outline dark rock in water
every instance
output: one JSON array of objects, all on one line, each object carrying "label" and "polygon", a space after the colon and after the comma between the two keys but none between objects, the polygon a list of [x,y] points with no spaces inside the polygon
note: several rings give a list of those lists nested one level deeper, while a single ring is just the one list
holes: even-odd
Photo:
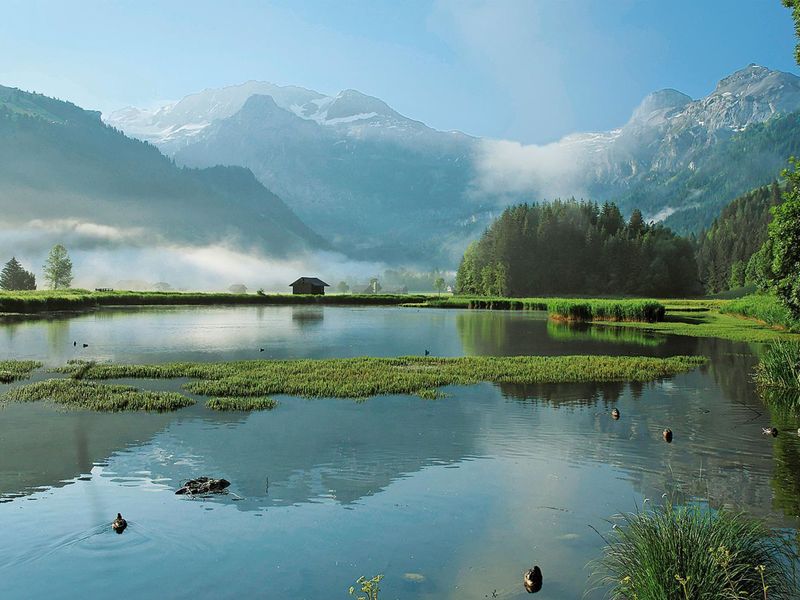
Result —
[{"label": "dark rock in water", "polygon": [[215,479],[207,477],[200,477],[195,479],[187,481],[180,489],[175,492],[177,494],[188,494],[192,495],[199,494],[203,494],[215,492],[221,492],[225,489],[230,486],[230,482],[224,479]]},{"label": "dark rock in water", "polygon": [[111,524],[112,528],[117,534],[121,534],[127,526],[127,521],[122,517],[120,513],[118,513],[116,518]]},{"label": "dark rock in water", "polygon": [[524,573],[523,580],[524,586],[527,592],[531,593],[535,593],[541,590],[543,581],[542,572],[538,566],[534,566],[533,568],[528,570]]},{"label": "dark rock in water", "polygon": [[671,429],[667,428],[663,430],[662,435],[663,439],[668,443],[671,443],[673,438],[673,433]]}]

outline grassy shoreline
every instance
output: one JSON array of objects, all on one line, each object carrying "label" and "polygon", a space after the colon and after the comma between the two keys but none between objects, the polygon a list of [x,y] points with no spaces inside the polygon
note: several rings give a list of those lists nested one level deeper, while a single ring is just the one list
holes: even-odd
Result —
[{"label": "grassy shoreline", "polygon": [[13,314],[35,314],[51,312],[86,311],[106,307],[139,306],[180,306],[201,305],[205,306],[248,305],[393,305],[427,301],[430,296],[420,295],[365,294],[361,295],[327,295],[323,296],[283,294],[248,294],[193,292],[140,292],[120,291],[96,292],[85,290],[42,290],[23,292],[0,292],[0,313]]},{"label": "grassy shoreline", "polygon": [[656,300],[634,299],[542,298],[517,298],[423,295],[339,295],[311,296],[284,294],[255,294],[156,292],[90,292],[83,289],[58,291],[0,292],[0,317],[4,312],[7,319],[14,315],[21,319],[40,317],[61,311],[84,312],[106,307],[163,306],[295,305],[368,306],[405,306],[431,308],[546,311],[553,320],[637,329],[648,332],[703,337],[714,337],[744,342],[766,342],[784,339],[800,340],[800,323],[788,320],[786,310],[772,297],[754,295],[735,300],[709,299],[676,299]]},{"label": "grassy shoreline", "polygon": [[195,403],[190,398],[173,392],[147,392],[128,386],[98,383],[103,380],[189,378],[182,388],[191,394],[211,397],[208,407],[217,410],[238,410],[269,409],[275,406],[272,395],[361,399],[382,395],[407,394],[431,400],[442,396],[441,387],[452,385],[473,385],[484,382],[522,384],[577,382],[642,382],[658,380],[692,370],[708,361],[705,357],[681,356],[662,358],[627,356],[539,356],[481,357],[470,356],[454,358],[425,357],[312,359],[294,360],[257,360],[219,363],[119,364],[99,364],[76,361],[54,370],[69,377],[38,382],[9,390],[2,399],[13,401],[31,401],[48,400],[64,405],[99,410],[172,410]]}]

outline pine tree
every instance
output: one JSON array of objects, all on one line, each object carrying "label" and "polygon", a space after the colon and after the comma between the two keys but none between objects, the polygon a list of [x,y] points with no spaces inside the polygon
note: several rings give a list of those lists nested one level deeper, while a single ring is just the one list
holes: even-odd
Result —
[{"label": "pine tree", "polygon": [[0,276],[0,288],[10,291],[15,290],[36,290],[35,277],[31,272],[26,271],[14,256],[5,265]]},{"label": "pine tree", "polygon": [[61,289],[69,287],[73,279],[72,270],[72,263],[69,257],[66,249],[63,245],[57,244],[50,251],[47,259],[43,267],[45,279],[52,289]]}]

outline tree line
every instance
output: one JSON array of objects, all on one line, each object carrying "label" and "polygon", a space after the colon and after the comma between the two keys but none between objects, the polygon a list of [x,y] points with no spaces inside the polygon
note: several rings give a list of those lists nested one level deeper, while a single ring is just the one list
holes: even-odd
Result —
[{"label": "tree line", "polygon": [[511,296],[529,296],[575,294],[586,295],[686,296],[701,293],[692,243],[659,224],[645,222],[639,210],[634,210],[627,222],[615,203],[600,204],[572,199],[539,204],[522,204],[507,208],[479,239],[467,248],[457,274],[457,292],[465,294]]},{"label": "tree line", "polygon": [[[51,289],[62,289],[69,288],[73,280],[72,269],[72,262],[65,247],[60,243],[51,248],[43,268],[44,278]],[[12,257],[4,266],[0,274],[0,288],[7,291],[37,290],[36,277],[32,272],[26,270],[16,258]]]}]

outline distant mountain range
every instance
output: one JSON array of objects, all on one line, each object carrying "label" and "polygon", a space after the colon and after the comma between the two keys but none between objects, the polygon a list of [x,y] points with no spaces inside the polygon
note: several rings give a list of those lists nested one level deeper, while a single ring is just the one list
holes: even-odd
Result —
[{"label": "distant mountain range", "polygon": [[12,226],[34,222],[41,228],[56,220],[91,224],[93,234],[105,239],[126,237],[130,243],[227,244],[273,256],[292,256],[307,250],[336,249],[352,258],[423,268],[456,268],[464,247],[508,204],[570,196],[616,201],[625,212],[639,206],[648,218],[662,220],[684,233],[708,226],[730,200],[776,178],[789,156],[800,154],[800,77],[751,65],[722,80],[710,95],[696,101],[673,89],[649,94],[622,128],[607,132],[574,134],[545,146],[528,146],[510,141],[481,139],[458,132],[440,132],[400,114],[380,100],[349,89],[331,97],[303,88],[256,82],[202,92],[155,110],[123,109],[105,117],[41,95],[0,86],[0,206]]},{"label": "distant mountain range", "polygon": [[475,233],[474,216],[481,206],[464,200],[472,177],[472,157],[477,139],[455,132],[439,132],[397,113],[381,100],[348,89],[331,98],[307,89],[250,81],[239,86],[201,92],[152,112],[129,108],[109,115],[105,121],[133,136],[152,142],[185,166],[241,165],[250,168],[267,187],[286,200],[302,219],[350,256],[369,260],[454,267],[468,238]]},{"label": "distant mountain range", "polygon": [[[135,245],[183,244],[198,245],[229,242],[242,247],[255,248],[269,255],[282,256],[306,250],[329,248],[328,243],[310,229],[274,194],[265,188],[246,168],[233,166],[202,169],[181,168],[151,145],[128,137],[103,123],[98,113],[40,95],[0,86],[0,204],[5,224],[19,228],[34,227],[41,232],[67,224],[102,244],[124,243]],[[7,248],[7,252],[19,252],[19,248]]]},{"label": "distant mountain range", "polygon": [[512,142],[476,138],[457,132],[440,132],[399,114],[381,100],[350,89],[331,97],[304,88],[252,81],[237,86],[207,90],[154,110],[127,108],[105,116],[105,121],[129,134],[155,144],[179,164],[197,167],[237,164],[251,169],[258,179],[287,202],[303,221],[351,256],[410,264],[455,267],[466,244],[508,203],[545,200],[572,195],[600,201],[615,200],[626,212],[639,206],[650,219],[661,220],[683,232],[696,231],[709,224],[727,202],[744,192],[774,180],[792,153],[800,153],[800,129],[796,113],[800,108],[800,77],[752,64],[720,81],[711,95],[695,100],[676,90],[661,90],[646,97],[623,127],[609,132],[573,134],[546,146],[527,146]]}]

